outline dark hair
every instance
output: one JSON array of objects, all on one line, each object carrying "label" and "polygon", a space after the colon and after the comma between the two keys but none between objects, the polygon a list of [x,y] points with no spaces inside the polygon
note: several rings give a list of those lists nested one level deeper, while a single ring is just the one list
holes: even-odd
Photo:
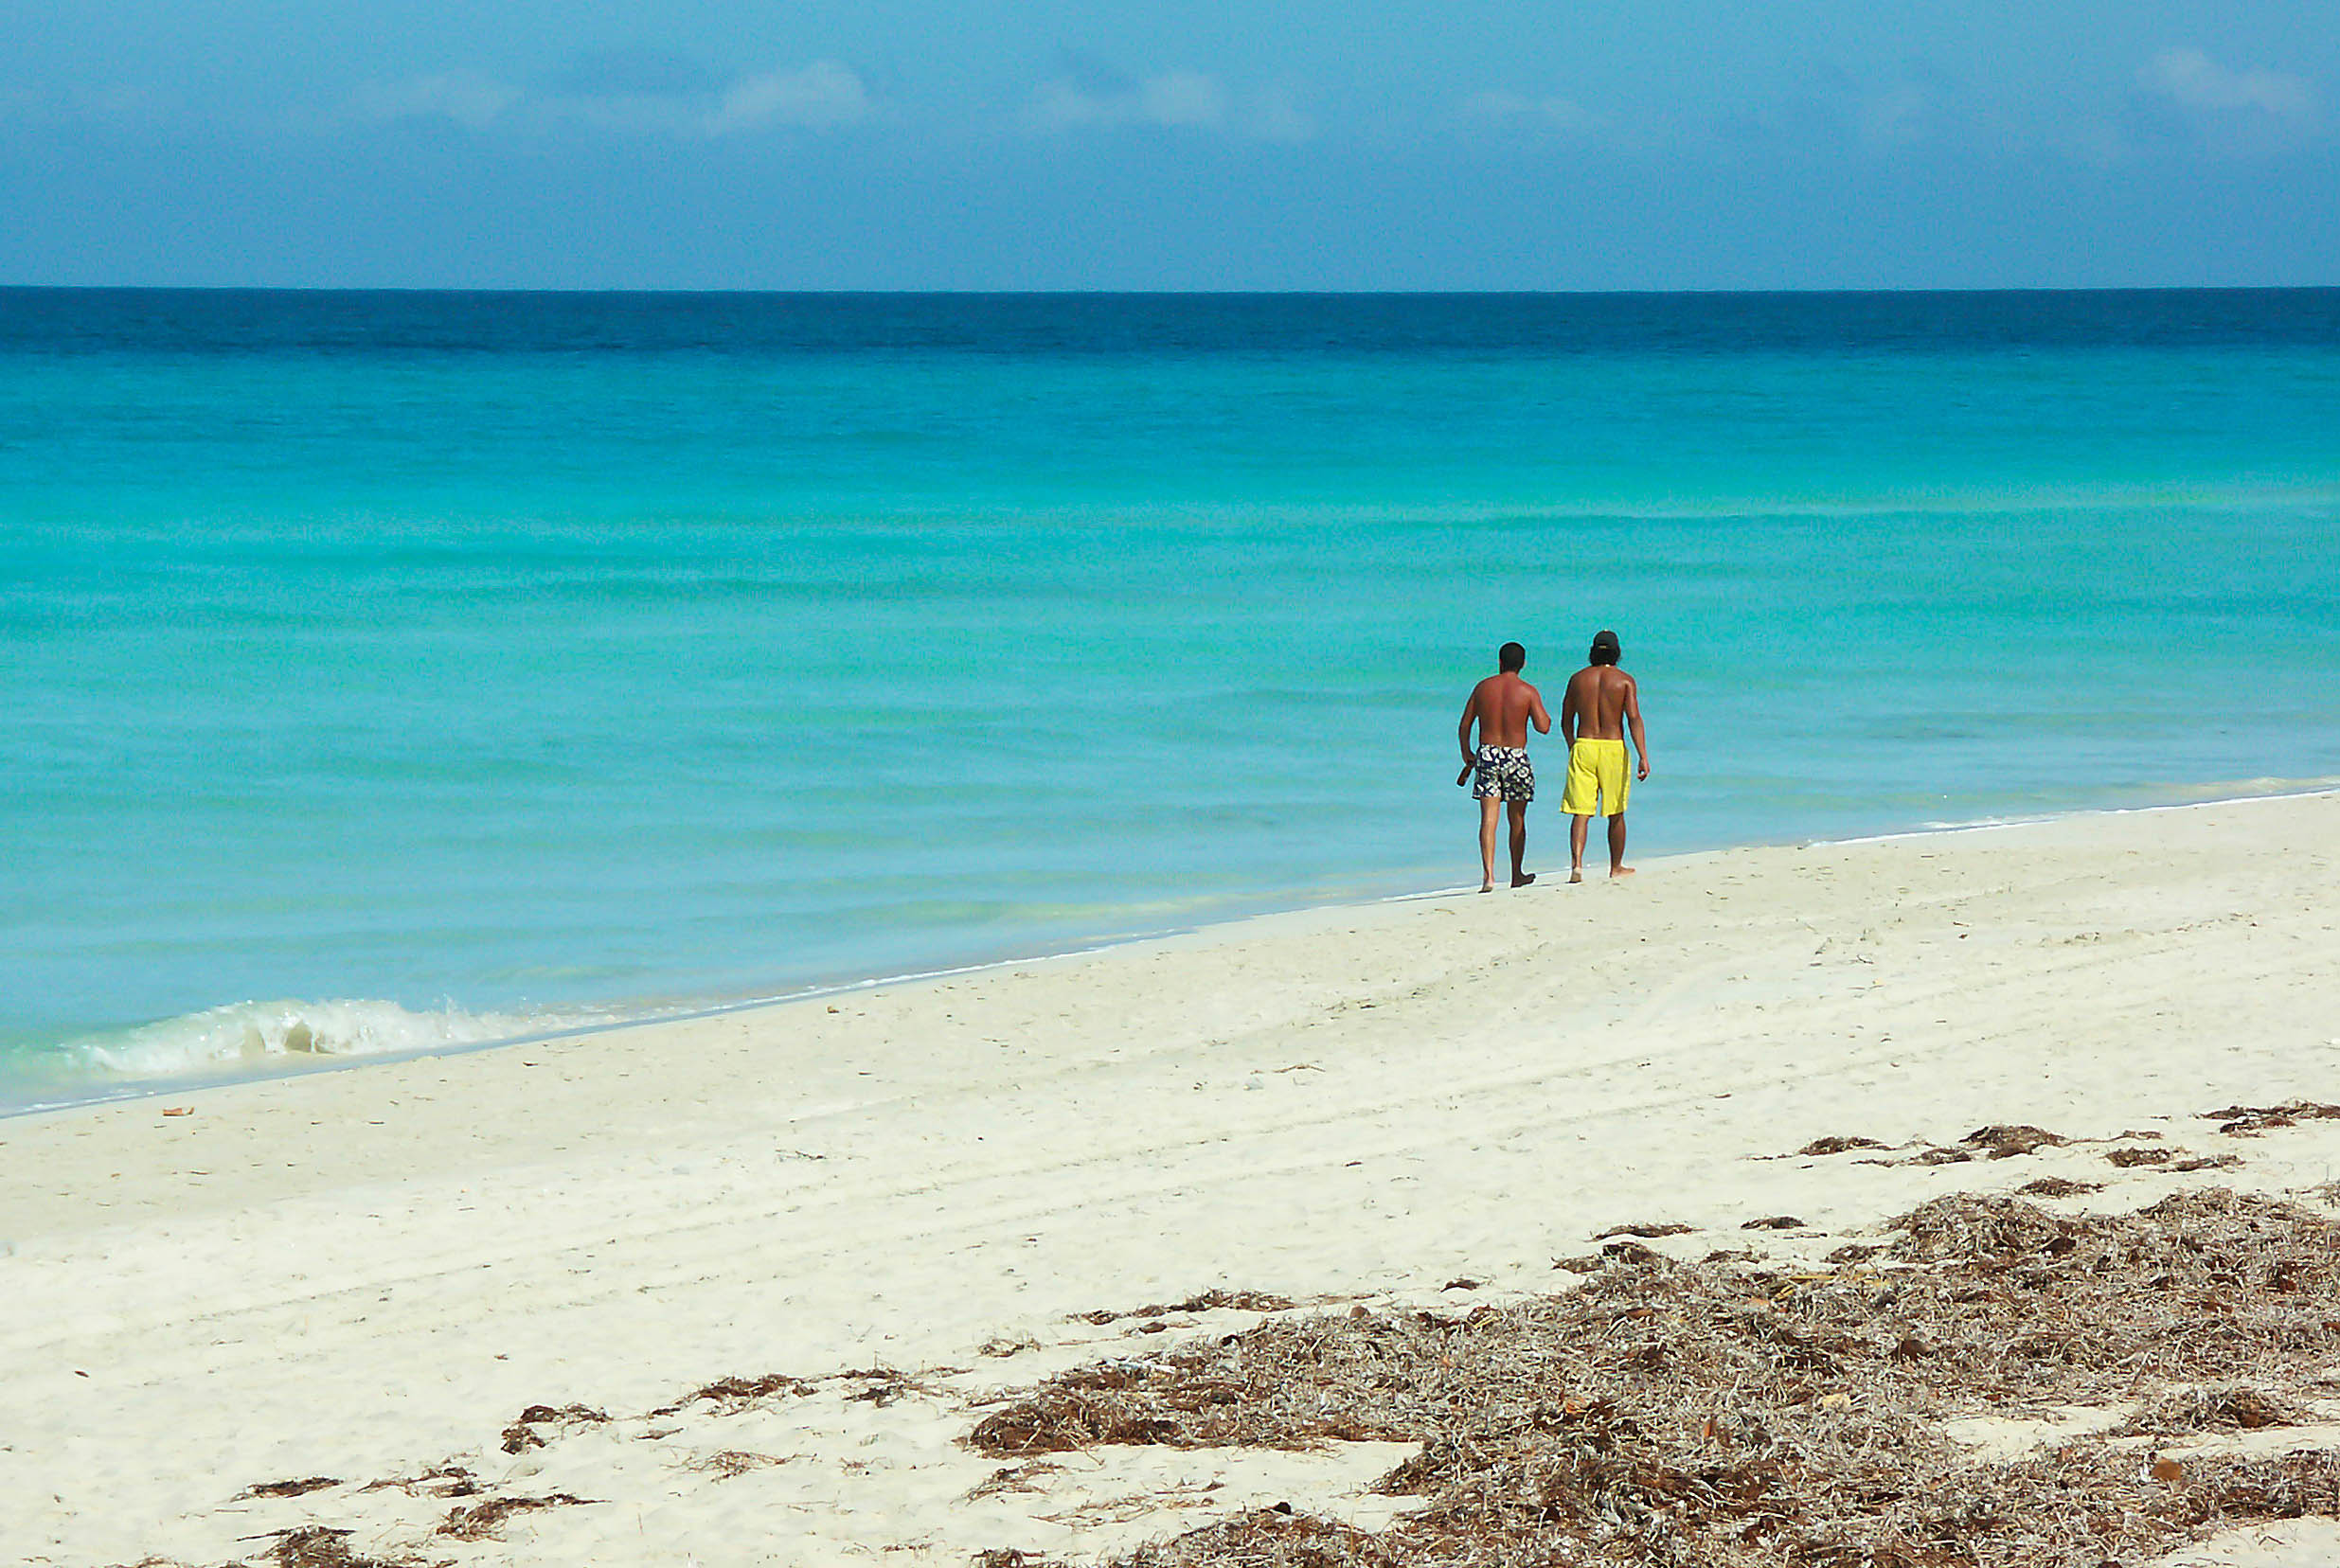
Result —
[{"label": "dark hair", "polygon": [[1618,662],[1620,651],[1618,640],[1614,631],[1604,629],[1596,633],[1591,644],[1588,658],[1589,663],[1596,666],[1614,666]]},{"label": "dark hair", "polygon": [[1523,668],[1526,659],[1526,650],[1523,645],[1515,641],[1505,643],[1498,651],[1499,669],[1503,672],[1515,672]]}]

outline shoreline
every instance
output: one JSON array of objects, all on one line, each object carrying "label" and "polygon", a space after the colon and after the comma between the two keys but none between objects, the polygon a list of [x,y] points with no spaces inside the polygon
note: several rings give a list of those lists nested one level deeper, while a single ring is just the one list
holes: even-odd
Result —
[{"label": "shoreline", "polygon": [[[1207,1291],[1412,1311],[1531,1300],[1570,1284],[1555,1268],[1618,1225],[1682,1224],[1647,1244],[1672,1257],[1747,1250],[1793,1273],[1932,1198],[2060,1177],[2099,1185],[2066,1212],[2125,1212],[2196,1185],[2302,1195],[2340,1177],[2340,1117],[2229,1135],[2206,1112],[2340,1098],[2331,878],[2340,856],[2340,792],[2009,825],[1862,844],[1712,850],[1650,863],[1629,882],[1310,909],[1092,953],[527,1046],[219,1086],[178,1118],[129,1100],[0,1122],[0,1557],[81,1568],[154,1557],[213,1568],[274,1527],[345,1528],[369,1556],[464,1563],[829,1561],[883,1550],[938,1564],[999,1547],[1081,1558],[1202,1523],[1244,1498],[1295,1501],[1374,1524],[1371,1480],[1408,1456],[1398,1444],[1338,1445],[1318,1458],[1128,1448],[976,1497],[997,1463],[959,1445],[998,1390],[1101,1358],[1125,1362],[1249,1328],[1270,1310],[1208,1304]],[[449,1507],[415,1479],[456,1465],[488,1498],[583,1497],[468,1544],[436,1533]],[[1994,1125],[2039,1127],[2065,1141],[2008,1158],[1931,1159]],[[691,1390],[777,1374],[809,1392],[674,1407]],[[250,1492],[295,1478],[333,1478],[297,1496]],[[1816,1157],[1813,1142],[1854,1135],[1874,1144]],[[507,1435],[536,1406],[540,1449]]]},{"label": "shoreline", "polygon": [[[1072,947],[862,977],[813,981],[795,989],[727,999],[684,1002],[606,1019],[491,1039],[370,1052],[272,1053],[274,1060],[256,1067],[198,1071],[113,1084],[102,1094],[0,1109],[0,1127],[19,1118],[69,1113],[79,1108],[209,1092],[241,1084],[300,1078],[416,1060],[557,1042],[660,1025],[684,1024],[1026,965],[1060,962],[1214,932],[1235,932],[1254,922],[1477,893],[1465,882],[1333,902],[1271,906],[1197,923],[1081,940]],[[1640,863],[1653,867],[1743,850],[1790,847],[1824,848],[1901,842],[2104,816],[2173,811],[2340,793],[2340,778],[2255,779],[2172,788],[2183,790],[2244,785],[2290,785],[2262,792],[1943,823],[1830,839],[1759,839],[1662,854]],[[332,999],[307,1007],[377,1006],[367,999]],[[152,1027],[206,1015],[206,1009],[136,1026]],[[629,1005],[619,1001],[583,1006],[618,1008]],[[1587,883],[1605,880],[1604,874],[1591,874]],[[223,1007],[259,1005],[246,1001]]]}]

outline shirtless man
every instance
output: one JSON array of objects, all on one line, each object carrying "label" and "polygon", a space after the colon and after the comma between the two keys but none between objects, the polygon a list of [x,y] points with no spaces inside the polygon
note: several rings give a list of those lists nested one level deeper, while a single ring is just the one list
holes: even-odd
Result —
[{"label": "shirtless man", "polygon": [[[1456,734],[1465,761],[1456,786],[1475,778],[1473,794],[1481,802],[1480,841],[1484,893],[1494,888],[1494,851],[1499,806],[1509,807],[1511,887],[1528,886],[1536,878],[1523,871],[1527,810],[1534,792],[1533,771],[1526,750],[1527,725],[1531,721],[1538,734],[1549,734],[1552,722],[1537,689],[1519,677],[1527,653],[1521,643],[1508,642],[1498,650],[1499,672],[1477,683],[1466,704]],[[1477,727],[1477,745],[1473,744],[1473,724]]]},{"label": "shirtless man", "polygon": [[1581,882],[1591,815],[1607,816],[1611,877],[1630,876],[1634,869],[1622,864],[1626,836],[1625,811],[1631,786],[1627,778],[1624,733],[1628,725],[1638,761],[1634,777],[1646,781],[1650,772],[1634,678],[1617,668],[1620,646],[1614,631],[1602,630],[1592,640],[1587,666],[1571,678],[1564,695],[1562,721],[1563,736],[1569,745],[1569,761],[1562,810],[1572,816],[1570,883]]}]

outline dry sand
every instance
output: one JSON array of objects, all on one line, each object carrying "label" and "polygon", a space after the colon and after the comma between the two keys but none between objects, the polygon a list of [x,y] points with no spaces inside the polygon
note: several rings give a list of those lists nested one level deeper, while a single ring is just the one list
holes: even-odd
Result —
[{"label": "dry sand", "polygon": [[[2147,1143],[2241,1159],[2218,1183],[2295,1194],[2340,1178],[2340,1119],[2232,1138],[2199,1114],[2224,1105],[2340,1099],[2339,795],[2112,814],[1852,845],[1745,849],[1650,863],[1636,879],[1284,915],[1158,942],[707,1019],[0,1121],[0,1562],[259,1561],[277,1532],[321,1523],[363,1554],[469,1564],[957,1562],[991,1547],[1090,1557],[1272,1500],[1374,1525],[1409,1502],[1364,1492],[1406,1450],[1362,1442],[1308,1453],[1108,1449],[1020,1473],[959,1446],[990,1390],[1260,1318],[1224,1305],[1090,1324],[1070,1314],[1176,1304],[1212,1288],[1343,1304],[1505,1299],[1566,1284],[1552,1265],[1613,1224],[1665,1221],[1694,1228],[1651,1244],[1688,1258],[1723,1246],[1810,1259],[1938,1192],[2004,1191],[2050,1173],[2108,1184],[2065,1208],[2130,1209],[2206,1177],[2105,1158]],[[1967,1165],[1892,1165],[1792,1153],[1829,1134],[1935,1146],[1988,1123],[2031,1123],[2084,1142]],[[2186,1563],[2340,1560],[2340,1535],[2310,1521],[2217,1541]],[[685,1397],[723,1378],[796,1380],[763,1399]],[[589,1501],[455,1519],[485,1502],[565,1496]],[[246,1496],[256,1485],[332,1479],[292,1496]],[[606,1414],[519,1422],[527,1406]],[[1801,1227],[1742,1232],[1747,1220],[1785,1215]],[[2045,1412],[2041,1436],[2093,1418]],[[2021,1427],[1974,1434],[2020,1449]]]}]

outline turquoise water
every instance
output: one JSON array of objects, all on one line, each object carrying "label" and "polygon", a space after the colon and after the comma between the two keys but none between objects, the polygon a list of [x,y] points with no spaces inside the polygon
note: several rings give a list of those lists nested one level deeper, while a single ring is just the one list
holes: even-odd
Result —
[{"label": "turquoise water", "polygon": [[[1639,853],[2290,787],[2340,775],[2340,293],[1846,296],[1192,297],[352,295],[0,291],[0,1107],[83,1097],[179,1076],[479,1040],[1191,924],[1252,910],[1450,885],[1475,876],[1474,810],[1454,784],[1454,714],[1503,639],[1528,645],[1530,679],[1563,679],[1598,626],[1616,626],[1644,690],[1655,772],[1633,813]],[[1565,850],[1548,802],[1532,818],[1531,867]]]}]

